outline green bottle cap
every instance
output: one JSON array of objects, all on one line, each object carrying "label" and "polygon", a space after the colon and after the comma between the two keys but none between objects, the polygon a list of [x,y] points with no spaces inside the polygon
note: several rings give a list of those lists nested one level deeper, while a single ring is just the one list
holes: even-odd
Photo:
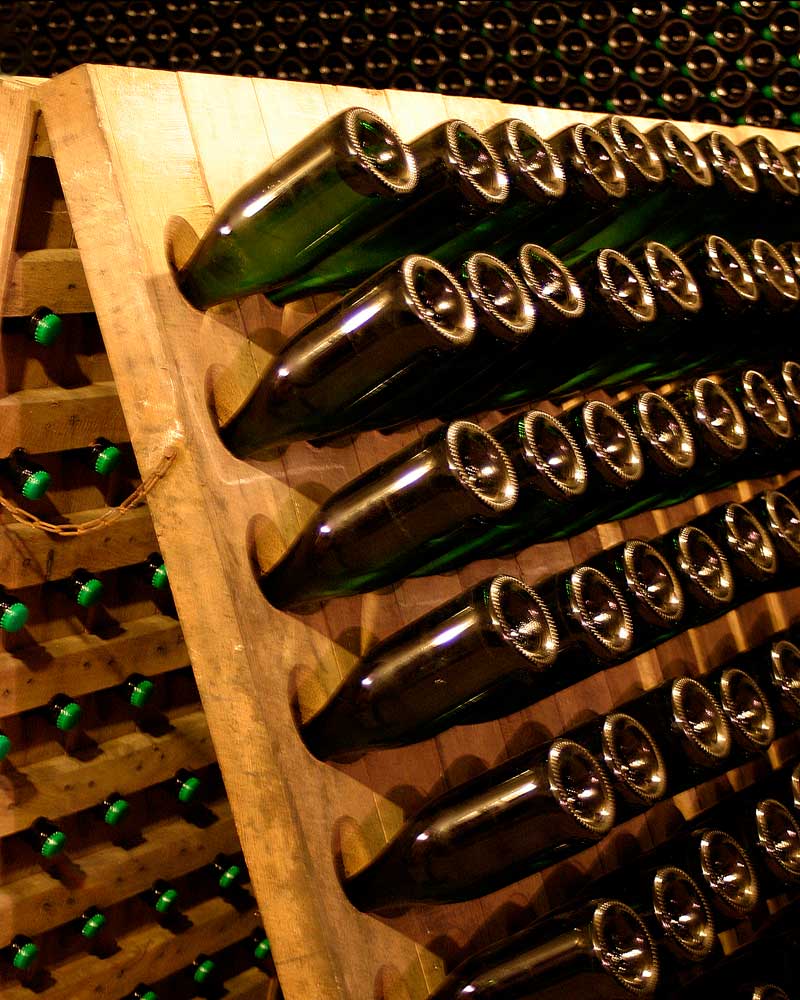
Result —
[{"label": "green bottle cap", "polygon": [[107,923],[107,919],[103,913],[96,913],[86,920],[81,928],[81,935],[88,939],[94,939]]},{"label": "green bottle cap", "polygon": [[654,42],[654,47],[658,50],[663,50],[664,46],[664,44],[661,38],[657,38]]},{"label": "green bottle cap", "polygon": [[613,55],[611,46],[606,42],[601,48],[602,52],[607,55]]},{"label": "green bottle cap", "polygon": [[563,61],[563,54],[560,50],[555,50],[553,53],[553,58],[554,58],[559,61]]},{"label": "green bottle cap", "polygon": [[792,124],[800,126],[800,112],[795,111],[790,114],[789,118]]},{"label": "green bottle cap", "polygon": [[788,61],[789,65],[795,68],[800,68],[800,57],[796,53],[789,56]]},{"label": "green bottle cap", "polygon": [[271,947],[269,940],[265,935],[264,938],[256,944],[253,954],[257,960],[262,960],[269,954]]},{"label": "green bottle cap", "polygon": [[156,992],[148,989],[144,992],[140,993],[139,1000],[159,1000],[158,996]]},{"label": "green bottle cap", "polygon": [[705,42],[710,46],[715,47],[718,43],[714,33],[710,33],[705,36]]},{"label": "green bottle cap", "polygon": [[22,486],[21,493],[28,499],[39,499],[45,494],[51,482],[51,476],[44,470],[37,470],[27,476]]},{"label": "green bottle cap", "polygon": [[129,696],[129,702],[131,706],[138,708],[144,707],[149,701],[155,689],[154,682],[146,678],[142,678],[131,688]]},{"label": "green bottle cap", "polygon": [[192,980],[196,983],[201,984],[207,981],[214,971],[216,967],[216,963],[212,959],[207,959],[196,966]]},{"label": "green bottle cap", "polygon": [[29,612],[26,605],[20,602],[13,602],[7,606],[0,616],[0,629],[11,633],[16,632],[23,628],[27,621]]},{"label": "green bottle cap", "polygon": [[774,39],[774,35],[770,28],[766,27],[767,28],[762,29],[761,36],[764,40],[773,41]]},{"label": "green bottle cap", "polygon": [[708,98],[712,103],[718,103],[720,98],[718,94],[715,90],[709,91]]},{"label": "green bottle cap", "polygon": [[240,879],[242,872],[240,866],[234,864],[228,867],[221,875],[218,882],[220,888],[225,889],[235,884]]},{"label": "green bottle cap", "polygon": [[689,75],[689,71],[688,67],[684,63],[680,68],[680,74],[686,77],[690,76]]},{"label": "green bottle cap", "polygon": [[178,892],[173,888],[168,888],[159,894],[156,900],[155,905],[156,911],[162,914],[168,912],[178,897]]},{"label": "green bottle cap", "polygon": [[660,95],[656,97],[655,102],[658,106],[664,108],[666,107],[666,103],[661,95]]},{"label": "green bottle cap", "polygon": [[770,85],[766,85],[761,88],[761,93],[767,98],[771,100],[774,98],[774,88]]},{"label": "green bottle cap", "polygon": [[628,74],[631,79],[635,81],[639,81],[639,74],[637,70],[633,69],[631,69]]},{"label": "green bottle cap", "polygon": [[72,701],[64,705],[59,711],[56,717],[55,724],[58,729],[65,732],[71,730],[77,725],[81,718],[82,712],[80,705]]},{"label": "green bottle cap", "polygon": [[62,332],[63,325],[61,317],[56,314],[51,312],[40,318],[37,322],[33,332],[35,342],[43,346],[50,346],[59,338]]},{"label": "green bottle cap", "polygon": [[607,99],[604,103],[605,109],[610,112],[614,112],[616,109],[614,103],[611,99]]},{"label": "green bottle cap", "polygon": [[738,116],[736,119],[736,124],[737,124],[741,125],[746,124],[746,117],[742,115],[743,116]]},{"label": "green bottle cap", "polygon": [[77,593],[76,598],[77,603],[82,607],[87,608],[96,604],[102,597],[104,590],[104,585],[98,578],[93,577],[82,584]]},{"label": "green bottle cap", "polygon": [[742,15],[743,10],[740,2],[735,2],[732,7],[733,13],[737,15]]},{"label": "green bottle cap", "polygon": [[45,838],[41,845],[40,852],[42,856],[49,859],[54,857],[61,853],[66,845],[67,836],[63,831],[56,830]]},{"label": "green bottle cap", "polygon": [[181,803],[188,804],[194,799],[201,786],[201,780],[195,776],[190,776],[180,783],[178,794],[178,798]]},{"label": "green bottle cap", "polygon": [[577,23],[579,28],[584,29],[586,29],[586,22],[584,18],[580,16]]},{"label": "green bottle cap", "polygon": [[167,570],[163,562],[153,573],[151,580],[151,584],[154,589],[164,589],[168,584],[168,577]]},{"label": "green bottle cap", "polygon": [[11,739],[4,733],[0,732],[0,762],[10,753],[12,746]]},{"label": "green bottle cap", "polygon": [[94,467],[96,472],[101,475],[108,475],[118,466],[122,456],[121,450],[114,445],[109,445],[104,448],[97,454]]},{"label": "green bottle cap", "polygon": [[746,67],[746,64],[744,59],[740,57],[735,60],[735,64],[737,68],[741,71],[745,71]]},{"label": "green bottle cap", "polygon": [[12,963],[15,969],[22,970],[26,970],[32,965],[38,955],[39,949],[31,940],[16,948]]},{"label": "green bottle cap", "polygon": [[105,823],[110,826],[117,826],[126,818],[130,811],[130,803],[126,800],[121,798],[114,801],[106,810],[103,818]]}]

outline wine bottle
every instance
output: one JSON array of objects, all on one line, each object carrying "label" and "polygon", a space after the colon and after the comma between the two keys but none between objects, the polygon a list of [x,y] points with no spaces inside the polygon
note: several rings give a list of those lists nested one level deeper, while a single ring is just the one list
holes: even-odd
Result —
[{"label": "wine bottle", "polygon": [[513,677],[535,691],[558,658],[559,635],[551,612],[535,591],[511,576],[499,575],[487,579],[378,643],[361,658],[323,708],[300,727],[301,736],[312,753],[323,760],[352,756],[372,747],[405,745],[428,737],[460,721],[460,710],[467,709],[480,697],[492,692]]},{"label": "wine bottle", "polygon": [[795,436],[786,400],[771,381],[760,370],[748,369],[724,381],[724,385],[740,402],[745,413],[752,442],[748,464],[752,470],[774,473],[791,455],[790,444]]},{"label": "wine bottle", "polygon": [[[783,396],[791,413],[792,422],[795,427],[800,427],[800,363],[792,360],[781,363],[777,378],[773,380],[776,386]],[[782,248],[782,255],[786,260],[786,254]],[[796,279],[798,274],[794,268]]]},{"label": "wine bottle", "polygon": [[736,0],[732,7],[734,13],[747,19],[748,23],[757,23],[768,21],[777,6],[777,0]]},{"label": "wine bottle", "polygon": [[755,38],[747,46],[743,52],[739,54],[735,62],[736,67],[753,78],[760,79],[770,77],[783,62],[783,57],[775,45],[770,41],[760,38]]},{"label": "wine bottle", "polygon": [[[555,58],[572,68],[581,66],[596,49],[596,42],[581,28],[573,27],[564,31],[555,39],[556,43],[552,51]],[[560,16],[564,16],[562,11]],[[552,4],[548,6],[556,6]]]},{"label": "wine bottle", "polygon": [[[762,193],[762,214],[760,235],[766,235],[765,226],[770,227],[768,234],[776,239],[793,239],[795,235],[786,218],[787,213],[796,211],[800,194],[800,182],[794,172],[788,159],[766,135],[759,134],[741,142],[740,146],[743,152],[748,156],[757,175]],[[775,236],[783,225],[786,235],[779,237]]]},{"label": "wine bottle", "polygon": [[[800,301],[800,286],[788,262],[773,244],[762,238],[753,238],[740,245],[740,249],[748,263],[757,283],[763,304],[762,309],[777,317],[796,310]],[[779,330],[775,340],[785,339]]]},{"label": "wine bottle", "polygon": [[93,471],[102,476],[108,476],[118,467],[122,459],[122,453],[119,447],[105,437],[98,437],[89,448],[83,450],[81,456],[85,462]]},{"label": "wine bottle", "polygon": [[69,733],[79,724],[82,714],[81,706],[66,694],[58,693],[52,697],[43,710],[44,716],[50,724],[54,726],[60,733]]},{"label": "wine bottle", "polygon": [[247,870],[243,862],[238,858],[222,854],[217,854],[211,863],[210,870],[217,891],[223,896],[229,895],[241,889],[248,878]]},{"label": "wine bottle", "polygon": [[150,702],[155,691],[155,682],[149,678],[139,673],[132,673],[116,688],[118,694],[130,708],[137,710],[144,709]]},{"label": "wine bottle", "polygon": [[784,107],[792,109],[796,108],[800,99],[800,70],[793,66],[785,66],[776,71],[768,84],[762,86],[761,92],[768,100],[775,101]]},{"label": "wine bottle", "polygon": [[676,75],[669,78],[661,85],[659,93],[655,100],[656,105],[668,115],[676,117],[694,117],[694,109],[702,97],[702,92],[693,81],[683,76]]},{"label": "wine bottle", "polygon": [[776,490],[767,490],[748,501],[746,505],[761,523],[766,527],[777,553],[779,566],[773,585],[775,589],[784,589],[797,585],[798,573],[800,569],[800,511],[787,494]]},{"label": "wine bottle", "polygon": [[755,38],[755,31],[741,17],[734,15],[728,15],[717,20],[712,29],[705,37],[705,41],[709,45],[717,48],[727,56],[738,55]]},{"label": "wine bottle", "polygon": [[393,211],[402,208],[417,185],[417,169],[413,153],[388,124],[366,108],[350,108],[329,119],[235,193],[216,215],[190,257],[178,272],[178,286],[191,303],[202,310],[220,302],[260,291],[272,297],[281,292],[294,295],[325,287],[329,276],[324,261],[336,250],[345,248],[355,268],[362,266],[357,239]]},{"label": "wine bottle", "polygon": [[599,53],[590,57],[583,66],[578,78],[580,83],[594,94],[602,95],[611,90],[614,86],[623,76],[624,72],[616,61],[604,53]]},{"label": "wine bottle", "polygon": [[777,572],[778,562],[775,547],[766,529],[753,514],[742,503],[730,502],[719,505],[706,514],[694,519],[693,526],[705,531],[723,550],[730,565],[736,581],[737,602],[741,603],[763,592],[770,587]]},{"label": "wine bottle", "polygon": [[167,929],[174,927],[179,912],[178,903],[179,894],[177,889],[164,879],[156,879],[150,887],[141,893],[141,898],[154,915],[158,923]]},{"label": "wine bottle", "polygon": [[63,329],[63,322],[61,317],[45,306],[41,306],[34,310],[28,321],[27,334],[36,344],[45,347],[52,346],[61,336]]},{"label": "wine bottle", "polygon": [[612,115],[595,124],[596,129],[611,143],[615,151],[621,158],[626,175],[628,196],[636,198],[651,194],[659,189],[666,179],[666,167],[646,134],[625,118],[619,115]]},{"label": "wine bottle", "polygon": [[73,921],[68,925],[67,934],[74,947],[85,950],[99,958],[108,957],[114,950],[113,936],[108,925],[108,917],[102,910],[95,906],[91,906],[86,909]]},{"label": "wine bottle", "polygon": [[700,27],[706,27],[714,24],[726,11],[727,5],[721,0],[690,0],[680,6],[680,15],[694,25]]},{"label": "wine bottle", "polygon": [[755,826],[756,852],[764,867],[763,882],[765,898],[782,894],[788,887],[797,888],[800,884],[800,823],[797,818],[785,805],[773,798],[763,798],[757,805],[755,811]]},{"label": "wine bottle", "polygon": [[791,639],[789,635],[777,635],[743,657],[743,665],[771,699],[775,709],[775,735],[779,737],[800,727],[800,649]]},{"label": "wine bottle", "polygon": [[545,53],[545,48],[531,33],[521,32],[509,40],[506,61],[518,72],[523,72],[531,69]]},{"label": "wine bottle", "polygon": [[480,223],[502,208],[509,196],[511,185],[499,155],[486,139],[466,122],[451,119],[434,126],[408,144],[417,165],[419,178],[412,202],[402,214],[387,214],[384,222],[358,239],[359,266],[352,261],[352,251],[348,246],[329,257],[325,263],[329,273],[339,272],[337,287],[351,288],[403,254],[428,254],[443,262],[459,262],[471,251],[489,249],[482,237]]},{"label": "wine bottle", "polygon": [[646,38],[636,25],[630,21],[620,21],[611,27],[608,32],[602,48],[607,55],[612,56],[617,60],[623,62],[636,58],[646,43]]},{"label": "wine bottle", "polygon": [[656,994],[659,982],[660,966],[656,945],[642,919],[626,904],[612,899],[603,899],[552,915],[468,958],[456,967],[431,995],[428,1000],[460,1000],[467,995],[473,1000],[512,1000],[526,995],[540,1000],[559,1000],[590,995],[614,997],[651,997]]},{"label": "wine bottle", "polygon": [[664,551],[673,556],[686,599],[685,623],[687,628],[711,620],[733,607],[734,591],[734,577],[724,552],[707,533],[691,523],[666,533],[661,540]]},{"label": "wine bottle", "polygon": [[43,817],[39,817],[33,822],[24,835],[26,841],[36,854],[39,859],[43,863],[51,862],[61,855],[67,844],[67,835],[53,822]]},{"label": "wine bottle", "polygon": [[670,15],[671,11],[669,4],[664,0],[645,0],[645,2],[633,3],[626,14],[628,21],[643,30],[648,32],[659,28]]},{"label": "wine bottle", "polygon": [[670,777],[670,790],[673,795],[726,771],[732,766],[730,760],[732,741],[730,726],[721,707],[706,685],[691,677],[680,677],[661,685],[622,706],[623,710],[646,727],[661,748],[667,772]]},{"label": "wine bottle", "polygon": [[676,65],[665,57],[662,52],[657,49],[644,49],[638,56],[628,74],[631,79],[647,90],[661,93],[668,79],[675,73]]},{"label": "wine bottle", "polygon": [[15,448],[6,459],[0,458],[0,474],[8,480],[16,491],[27,499],[34,500],[42,498],[51,484],[51,476],[44,468],[33,460],[23,448]]},{"label": "wine bottle", "polygon": [[649,114],[651,110],[651,99],[649,94],[638,84],[633,81],[627,80],[619,83],[614,87],[604,103],[605,109],[613,114],[619,114],[628,116],[645,115]]},{"label": "wine bottle", "polygon": [[800,12],[791,5],[781,4],[770,18],[767,26],[762,29],[762,38],[772,42],[782,50],[796,52],[800,41]]},{"label": "wine bottle", "polygon": [[568,23],[568,19],[558,3],[536,3],[532,13],[532,17],[529,25],[530,31],[540,38],[545,39],[554,39],[562,34],[565,27]]},{"label": "wine bottle", "polygon": [[180,806],[190,806],[196,803],[203,787],[202,779],[194,772],[185,768],[180,768],[168,783]]},{"label": "wine bottle", "polygon": [[135,817],[132,813],[130,802],[118,792],[114,791],[109,794],[92,810],[96,820],[103,824],[104,830],[114,844],[123,847],[132,846],[138,839],[139,835],[138,824]]},{"label": "wine bottle", "polygon": [[378,855],[363,868],[343,880],[343,889],[352,903],[363,911],[385,911],[418,902],[441,902],[468,899],[490,892],[539,870],[600,840],[615,823],[614,793],[602,766],[588,751],[570,740],[560,739],[515,757],[434,799],[408,821]]},{"label": "wine bottle", "polygon": [[689,78],[692,82],[701,87],[716,80],[727,64],[724,58],[716,48],[708,44],[696,46],[686,54],[680,67],[681,74]]},{"label": "wine bottle", "polygon": [[7,970],[12,972],[15,977],[20,979],[24,982],[29,981],[38,964],[40,956],[40,949],[30,937],[18,933],[12,939],[8,945],[0,950],[0,959]]},{"label": "wine bottle", "polygon": [[158,552],[153,552],[147,558],[145,562],[146,573],[150,586],[157,591],[164,591],[169,589],[169,582],[167,570],[162,555]]},{"label": "wine bottle", "polygon": [[230,450],[241,457],[257,455],[280,444],[342,432],[357,425],[383,404],[403,399],[412,414],[418,383],[441,359],[468,346],[475,339],[476,313],[463,287],[449,271],[431,259],[414,254],[387,266],[359,287],[318,314],[284,346],[260,380],[243,408],[221,429],[222,438]]},{"label": "wine bottle", "polygon": [[101,580],[93,574],[84,568],[78,568],[66,580],[64,586],[67,593],[78,606],[85,609],[93,607],[102,600],[105,588]]},{"label": "wine bottle", "polygon": [[28,620],[29,610],[26,604],[17,599],[15,595],[0,586],[0,632],[14,633],[21,630]]},{"label": "wine bottle", "polygon": [[671,18],[660,25],[658,34],[653,44],[656,49],[672,56],[683,56],[700,41],[701,35],[682,18]]},{"label": "wine bottle", "polygon": [[159,1000],[159,995],[148,985],[144,983],[139,983],[125,1000]]},{"label": "wine bottle", "polygon": [[441,430],[434,431],[351,482],[327,499],[275,567],[259,573],[260,586],[270,603],[282,609],[295,608],[339,594],[358,593],[389,585],[445,552],[457,550],[477,529],[514,507],[518,493],[516,476],[505,450],[482,428],[466,421],[456,421]]},{"label": "wine bottle", "polygon": [[11,739],[4,731],[0,730],[0,768],[2,768],[4,762],[14,747]]},{"label": "wine bottle", "polygon": [[664,797],[670,789],[669,777],[662,752],[657,742],[647,728],[627,713],[616,711],[570,730],[567,737],[585,748],[604,764],[613,786],[617,807],[617,821],[621,822],[649,807]]},{"label": "wine bottle", "polygon": [[737,767],[739,762],[765,755],[775,737],[776,731],[775,718],[768,698],[754,678],[739,667],[727,666],[704,677],[704,682],[717,699],[728,722],[735,746],[732,765]]},{"label": "wine bottle", "polygon": [[600,2],[586,2],[581,5],[578,21],[578,26],[595,35],[606,36],[608,32],[619,16],[616,7],[606,0],[600,0]]}]

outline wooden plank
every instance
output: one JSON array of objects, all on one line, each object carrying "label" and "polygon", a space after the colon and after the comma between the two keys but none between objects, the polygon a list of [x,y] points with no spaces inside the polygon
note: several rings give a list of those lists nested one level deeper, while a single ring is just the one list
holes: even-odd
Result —
[{"label": "wooden plank", "polygon": [[226,995],[226,1000],[277,1000],[280,994],[278,979],[269,976],[255,966],[225,981]]},{"label": "wooden plank", "polygon": [[14,780],[5,773],[0,774],[0,837],[26,829],[39,815],[53,819],[92,807],[112,790],[124,794],[134,792],[167,779],[180,767],[195,769],[213,762],[215,757],[204,713],[199,710],[173,719],[171,729],[166,735],[155,737],[136,731],[102,743],[102,753],[90,760],[80,760],[63,754],[30,764],[18,773],[22,780]]},{"label": "wooden plank", "polygon": [[[43,532],[35,527],[15,521],[0,524],[0,565],[4,566],[3,583],[9,589],[36,585],[45,581],[65,578],[78,566],[86,566],[97,572],[141,562],[158,547],[157,540],[150,515],[146,505],[132,510],[121,518],[98,530],[72,536],[62,536]],[[66,524],[81,524],[101,516],[107,507],[74,512],[63,517]]]},{"label": "wooden plank", "polygon": [[[25,933],[35,936],[76,918],[91,905],[104,909],[147,889],[158,878],[171,880],[210,863],[218,853],[235,853],[238,849],[238,840],[229,804],[223,800],[209,805],[218,818],[208,828],[200,828],[189,823],[181,816],[148,825],[143,830],[144,841],[128,850],[110,845],[84,853],[68,850],[69,860],[78,866],[82,874],[79,884],[68,884],[57,881],[47,872],[39,871],[5,883],[0,894],[0,948],[7,944],[19,928],[25,928]],[[206,952],[222,946],[210,941],[205,947]]]},{"label": "wooden plank", "polygon": [[17,231],[29,156],[34,138],[36,113],[30,98],[29,88],[17,87],[0,80],[0,147],[3,157],[2,169],[0,173],[0,313],[3,313],[11,272],[11,258]]},{"label": "wooden plank", "polygon": [[[178,443],[181,458],[151,499],[153,516],[248,862],[287,998],[337,1000],[379,993],[385,974],[401,983],[410,1000],[422,1000],[468,940],[488,940],[504,932],[515,904],[537,912],[569,893],[563,867],[480,901],[378,920],[352,911],[337,884],[331,841],[347,867],[377,851],[413,804],[510,752],[534,723],[559,729],[589,710],[607,709],[636,685],[658,683],[693,651],[685,638],[664,656],[633,662],[583,684],[528,715],[449,733],[413,748],[376,754],[352,766],[327,767],[310,759],[297,739],[289,695],[299,685],[309,702],[318,701],[359,653],[381,637],[459,590],[478,567],[445,577],[405,582],[389,592],[330,602],[321,613],[305,616],[279,614],[263,601],[250,573],[247,546],[267,565],[281,554],[292,534],[330,491],[413,437],[413,431],[387,437],[368,433],[341,448],[314,449],[299,443],[271,462],[239,463],[222,448],[209,424],[208,399],[223,416],[234,411],[268,358],[320,305],[310,300],[278,312],[255,297],[199,315],[177,295],[163,247],[164,234],[179,215],[200,230],[223,199],[270,154],[278,155],[337,108],[366,103],[396,123],[406,138],[454,113],[483,126],[517,111],[511,106],[485,101],[443,103],[437,95],[368,92],[271,81],[247,81],[88,66],[60,76],[42,87],[42,105],[86,272],[141,468],[146,475],[168,444]],[[522,554],[515,562],[522,573],[544,574],[586,558],[633,532],[660,532],[655,517],[627,526],[602,526],[573,541]],[[546,135],[586,115],[527,108],[524,115]],[[109,287],[106,264],[112,249],[118,269],[132,277],[123,287]],[[578,869],[591,869],[605,860],[593,850],[576,859]],[[249,138],[240,158],[229,153]]]},{"label": "wooden plank", "polygon": [[13,448],[20,447],[35,455],[62,451],[90,446],[100,435],[115,441],[128,441],[128,432],[114,382],[103,382],[67,389],[54,386],[40,389],[26,389],[0,399],[0,455],[8,455]]},{"label": "wooden plank", "polygon": [[[210,941],[219,949],[237,943],[258,926],[258,917],[254,912],[239,913],[220,898],[204,901],[184,911],[192,926],[177,935],[151,922],[118,938],[119,951],[101,961],[91,955],[77,955],[47,970],[56,981],[46,991],[47,1000],[75,1000],[77,983],[85,995],[100,1000],[116,1000],[129,994],[142,979],[155,982],[191,964],[196,955],[207,948]],[[4,1000],[30,1000],[30,989],[18,983],[7,983],[2,986]]]},{"label": "wooden plank", "polygon": [[0,652],[0,718],[46,704],[57,693],[65,691],[76,697],[112,686],[134,672],[153,676],[180,668],[188,664],[188,655],[180,626],[175,620],[162,615],[152,615],[125,623],[120,635],[105,639],[88,632],[67,636],[15,652]]},{"label": "wooden plank", "polygon": [[3,313],[8,316],[27,316],[40,306],[45,305],[60,314],[93,312],[93,306],[87,287],[79,252],[73,248],[50,249],[32,250],[12,255],[10,264],[11,272]]}]

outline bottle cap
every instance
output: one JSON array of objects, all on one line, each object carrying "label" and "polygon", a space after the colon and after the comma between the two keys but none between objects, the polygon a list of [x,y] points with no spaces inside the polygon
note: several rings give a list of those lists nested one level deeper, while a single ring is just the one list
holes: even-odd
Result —
[{"label": "bottle cap", "polygon": [[168,584],[168,576],[166,567],[163,563],[154,570],[151,579],[151,584],[154,589],[160,590],[165,588]]},{"label": "bottle cap", "polygon": [[219,877],[218,884],[221,889],[227,889],[236,884],[241,878],[242,874],[242,870],[240,866],[233,864],[225,869]]},{"label": "bottle cap", "polygon": [[216,963],[211,959],[205,959],[196,966],[193,976],[193,982],[200,984],[205,983],[213,973],[216,967]]},{"label": "bottle cap", "polygon": [[130,805],[128,801],[120,797],[110,804],[103,815],[103,821],[110,826],[117,826],[127,817],[130,811]]},{"label": "bottle cap", "polygon": [[31,940],[16,948],[12,963],[14,967],[19,970],[26,970],[32,965],[38,955],[39,949]]},{"label": "bottle cap", "polygon": [[11,633],[19,631],[26,624],[28,617],[28,609],[26,605],[20,602],[14,602],[7,605],[0,616],[0,629]]},{"label": "bottle cap", "polygon": [[774,98],[774,89],[771,85],[767,85],[761,88],[761,92],[763,96],[771,100]]},{"label": "bottle cap", "polygon": [[79,606],[86,608],[94,606],[102,597],[104,590],[104,585],[98,578],[92,577],[82,584],[77,593],[76,600]]},{"label": "bottle cap", "polygon": [[122,456],[121,450],[112,444],[105,447],[96,455],[94,467],[95,471],[101,475],[108,475],[118,466]]},{"label": "bottle cap", "polygon": [[58,712],[55,720],[55,724],[58,729],[65,732],[73,729],[78,723],[81,717],[82,711],[81,706],[72,700],[63,705]]},{"label": "bottle cap", "polygon": [[66,845],[67,838],[65,833],[59,830],[55,830],[44,839],[41,845],[40,850],[41,855],[46,858],[52,858],[60,854]]},{"label": "bottle cap", "polygon": [[155,689],[154,682],[147,678],[141,678],[134,684],[130,690],[128,699],[131,706],[138,708],[144,707],[149,701]]},{"label": "bottle cap", "polygon": [[40,469],[27,475],[21,489],[22,494],[28,499],[38,499],[44,496],[51,482],[51,476],[44,470]]},{"label": "bottle cap", "polygon": [[83,937],[88,939],[92,939],[96,937],[107,923],[107,919],[104,914],[97,912],[87,919],[83,924],[80,932]]},{"label": "bottle cap", "polygon": [[169,888],[158,894],[155,904],[155,908],[157,912],[162,914],[168,912],[178,898],[178,891],[173,888]]},{"label": "bottle cap", "polygon": [[197,794],[201,786],[201,781],[197,776],[191,775],[181,782],[178,791],[178,798],[181,803],[187,804],[193,801]]},{"label": "bottle cap", "polygon": [[11,739],[4,733],[0,732],[0,762],[10,753],[12,746]]},{"label": "bottle cap", "polygon": [[50,312],[39,318],[33,330],[33,335],[35,342],[43,346],[50,346],[59,338],[62,332],[63,326],[61,317],[54,313]]},{"label": "bottle cap", "polygon": [[262,960],[267,957],[271,950],[271,945],[268,938],[265,934],[264,937],[256,943],[253,954],[257,960]]}]

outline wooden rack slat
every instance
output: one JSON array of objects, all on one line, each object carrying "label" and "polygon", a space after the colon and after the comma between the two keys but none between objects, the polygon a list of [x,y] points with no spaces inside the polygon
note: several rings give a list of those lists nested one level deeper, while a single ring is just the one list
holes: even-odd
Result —
[{"label": "wooden rack slat", "polygon": [[[148,924],[118,938],[120,951],[102,960],[90,955],[76,956],[48,970],[56,981],[43,995],[48,1000],[75,1000],[78,983],[83,995],[98,1000],[115,1000],[126,995],[143,979],[157,981],[189,965],[196,955],[206,950],[210,941],[219,949],[241,940],[259,924],[253,911],[240,915],[227,903],[217,898],[207,900],[184,911],[193,924],[187,930],[177,935],[155,924]],[[2,986],[4,1000],[30,1000],[31,991],[21,984],[10,983]]]},{"label": "wooden rack slat", "polygon": [[29,88],[4,86],[0,90],[0,148],[3,152],[3,169],[0,173],[0,312],[3,308],[12,274],[12,253],[16,236],[29,155],[33,142],[36,117],[36,111],[30,99]]},{"label": "wooden rack slat", "polygon": [[[131,565],[142,561],[159,546],[148,509],[144,504],[97,531],[75,536],[60,536],[43,532],[34,526],[12,521],[0,525],[0,564],[3,568],[3,585],[9,589],[36,585],[49,580],[66,578],[76,567],[85,566],[95,572]],[[64,515],[63,522],[69,524],[81,524],[99,517],[106,512],[106,507],[89,510],[84,510]]]},{"label": "wooden rack slat", "polygon": [[32,250],[11,256],[11,273],[6,300],[3,305],[4,314],[10,316],[28,316],[39,306],[46,305],[58,314],[87,313],[94,311],[88,291],[79,252],[73,248]]},{"label": "wooden rack slat", "polygon": [[75,697],[112,686],[134,672],[152,676],[181,668],[189,663],[188,654],[180,625],[171,618],[161,615],[151,615],[125,623],[121,635],[105,639],[88,632],[63,637],[16,652],[0,652],[0,718],[47,704],[55,694],[65,690]]},{"label": "wooden rack slat", "polygon": [[[453,730],[411,749],[371,754],[359,762],[332,768],[312,760],[298,740],[289,697],[296,687],[317,702],[368,645],[500,566],[534,581],[639,531],[652,535],[662,529],[653,515],[595,529],[583,536],[435,578],[406,581],[390,591],[329,602],[321,612],[303,616],[278,613],[263,600],[251,574],[251,556],[269,566],[325,496],[415,436],[415,429],[392,435],[364,434],[336,449],[293,445],[274,461],[244,463],[227,454],[214,431],[207,399],[224,418],[243,400],[266,361],[326,300],[313,298],[277,311],[258,296],[198,314],[177,293],[163,241],[178,215],[199,231],[239,184],[333,113],[351,105],[367,105],[385,117],[408,139],[444,118],[462,116],[479,128],[506,117],[522,117],[546,136],[569,123],[599,116],[421,94],[95,67],[83,67],[43,84],[40,98],[73,226],[139,463],[145,475],[169,444],[178,443],[181,458],[150,499],[153,516],[254,884],[288,1000],[360,1000],[368,995],[387,1000],[386,983],[393,979],[411,1000],[423,1000],[467,942],[485,943],[503,932],[505,908],[527,906],[533,914],[569,897],[570,872],[610,868],[622,846],[619,836],[559,868],[479,900],[381,919],[357,913],[343,897],[332,855],[340,846],[345,866],[353,867],[375,853],[403,819],[404,807],[519,750],[531,727],[552,734],[684,669],[701,671],[727,649],[758,638],[775,623],[774,607],[762,602],[526,710],[499,722]],[[106,263],[111,252],[129,281],[109,289]],[[704,788],[682,800],[689,812],[714,789]],[[634,826],[644,841],[658,832],[646,817]],[[714,651],[697,667],[697,649],[708,640]],[[690,517],[703,509],[703,499],[686,507]],[[796,592],[778,601],[784,610],[797,600]],[[695,136],[709,127],[691,124],[685,130]]]},{"label": "wooden rack slat", "polygon": [[111,790],[124,794],[140,790],[164,780],[181,767],[195,769],[213,762],[215,757],[204,713],[198,710],[173,719],[170,731],[164,736],[154,737],[137,731],[103,742],[101,753],[92,760],[81,761],[64,754],[30,764],[18,773],[21,780],[15,781],[0,772],[0,837],[26,829],[39,815],[54,819],[88,808],[102,801]]},{"label": "wooden rack slat", "polygon": [[67,389],[56,387],[23,390],[0,399],[0,454],[7,456],[14,447],[22,447],[34,455],[88,447],[101,435],[115,442],[128,440],[127,428],[114,383],[103,382]]},{"label": "wooden rack slat", "polygon": [[218,819],[206,828],[201,829],[178,817],[148,826],[143,830],[144,842],[128,850],[108,845],[82,855],[68,848],[69,860],[79,867],[81,874],[79,883],[67,885],[56,880],[46,872],[31,874],[4,884],[0,893],[0,948],[17,933],[36,935],[74,919],[91,905],[105,908],[145,890],[158,878],[170,880],[209,864],[218,853],[234,853],[238,848],[238,841],[229,805],[225,799],[208,805]]},{"label": "wooden rack slat", "polygon": [[276,1000],[279,994],[278,980],[273,977],[269,977],[255,966],[225,981],[226,995],[226,1000]]}]

